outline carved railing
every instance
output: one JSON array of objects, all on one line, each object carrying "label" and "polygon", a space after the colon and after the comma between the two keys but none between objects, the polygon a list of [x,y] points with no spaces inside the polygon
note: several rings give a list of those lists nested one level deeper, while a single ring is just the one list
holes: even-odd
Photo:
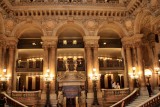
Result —
[{"label": "carved railing", "polygon": [[147,100],[143,103],[137,106],[140,107],[158,107],[160,104],[160,91],[158,94],[153,97],[151,97],[151,98]]},{"label": "carved railing", "polygon": [[122,89],[102,89],[102,93],[103,103],[104,106],[108,106],[112,105],[117,102],[124,98],[125,97],[130,93],[129,88],[126,88]]},{"label": "carved railing", "polygon": [[[137,87],[133,92],[126,97],[121,100],[118,102],[111,106],[110,107],[123,107],[132,101],[134,100],[132,99],[135,99],[139,94],[139,89]],[[124,106],[122,106],[122,105],[123,105]]]},{"label": "carved railing", "polygon": [[111,95],[118,96],[122,96],[130,94],[129,93],[129,88],[125,88],[123,89],[102,89],[102,94],[103,98],[106,98],[106,96],[113,96]]},{"label": "carved railing", "polygon": [[30,105],[37,105],[39,100],[40,100],[41,96],[41,91],[12,91],[12,98],[16,99],[18,101],[22,102],[23,104]]},{"label": "carved railing", "polygon": [[13,107],[29,107],[25,105],[14,99],[9,96],[4,92],[2,92],[0,96],[2,97],[6,97],[7,105],[9,105]]}]

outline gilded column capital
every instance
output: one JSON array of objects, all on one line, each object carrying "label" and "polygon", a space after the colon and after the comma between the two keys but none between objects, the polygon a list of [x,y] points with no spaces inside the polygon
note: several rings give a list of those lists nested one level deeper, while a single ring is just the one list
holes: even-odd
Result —
[{"label": "gilded column capital", "polygon": [[83,38],[85,45],[85,47],[99,47],[98,40],[99,42],[100,37],[98,36],[87,36],[83,37]]},{"label": "gilded column capital", "polygon": [[7,39],[7,43],[6,43],[8,48],[13,49],[17,48],[18,39],[14,37],[8,37]]},{"label": "gilded column capital", "polygon": [[43,38],[42,36],[43,46],[44,47],[57,47],[58,37],[44,36]]}]

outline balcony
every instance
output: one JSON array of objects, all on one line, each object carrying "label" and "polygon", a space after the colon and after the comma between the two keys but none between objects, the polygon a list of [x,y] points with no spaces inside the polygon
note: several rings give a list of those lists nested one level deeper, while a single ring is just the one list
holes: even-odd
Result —
[{"label": "balcony", "polygon": [[43,70],[43,61],[41,60],[33,60],[29,59],[31,60],[25,61],[18,60],[17,63],[16,71],[19,72],[42,72]]}]

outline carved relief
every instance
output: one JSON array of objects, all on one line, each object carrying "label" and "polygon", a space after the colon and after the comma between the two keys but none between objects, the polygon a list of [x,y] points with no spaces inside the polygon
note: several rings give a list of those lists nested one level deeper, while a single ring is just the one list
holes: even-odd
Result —
[{"label": "carved relief", "polygon": [[56,24],[56,22],[52,20],[48,20],[43,22],[42,21],[42,26],[47,30],[53,30],[55,28]]},{"label": "carved relief", "polygon": [[85,22],[86,28],[87,28],[91,30],[91,29],[95,29],[98,25],[98,23],[93,20],[88,20]]},{"label": "carved relief", "polygon": [[12,31],[12,30],[14,27],[14,21],[10,19],[9,19],[5,21],[5,26],[6,30]]}]

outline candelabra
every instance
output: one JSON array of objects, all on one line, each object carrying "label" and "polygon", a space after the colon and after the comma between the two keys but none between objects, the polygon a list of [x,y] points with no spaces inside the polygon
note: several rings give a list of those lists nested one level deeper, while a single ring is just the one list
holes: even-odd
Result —
[{"label": "candelabra", "polygon": [[6,83],[9,79],[9,75],[6,74],[6,71],[8,70],[4,69],[3,70],[3,71],[1,75],[0,76],[0,81],[2,82],[1,86],[1,90],[4,91],[5,91],[7,87],[6,88]]},{"label": "candelabra", "polygon": [[47,84],[46,91],[46,102],[45,107],[52,107],[51,103],[50,102],[50,83],[53,79],[54,77],[51,73],[50,75],[50,70],[48,68],[46,75],[44,75],[44,81],[46,81],[46,86]]},{"label": "candelabra", "polygon": [[149,80],[152,74],[151,70],[147,69],[145,69],[145,75],[147,79],[148,84],[149,82]]},{"label": "candelabra", "polygon": [[128,74],[130,75],[130,76],[134,81],[134,87],[138,87],[138,84],[137,79],[139,78],[139,74],[137,73],[136,72],[136,67],[132,67],[133,73]]},{"label": "candelabra", "polygon": [[93,72],[90,76],[90,78],[93,82],[93,86],[94,98],[92,106],[93,105],[99,105],[97,95],[97,82],[100,77],[100,74],[96,74],[96,70],[97,69],[93,68]]}]

